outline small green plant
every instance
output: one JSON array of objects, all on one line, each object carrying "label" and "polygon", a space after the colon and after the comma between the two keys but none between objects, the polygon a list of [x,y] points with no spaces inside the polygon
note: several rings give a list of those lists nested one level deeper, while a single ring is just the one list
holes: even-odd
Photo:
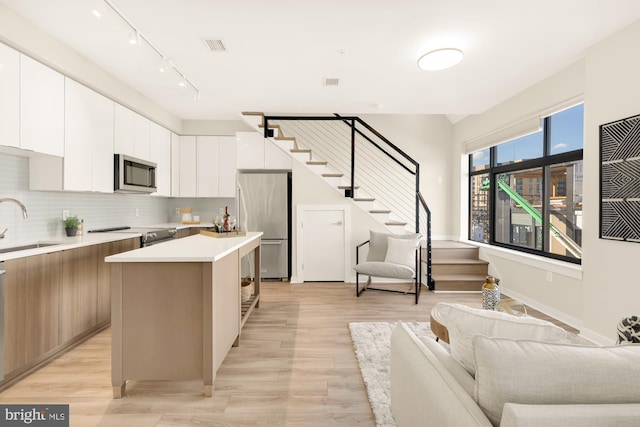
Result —
[{"label": "small green plant", "polygon": [[77,228],[80,223],[80,220],[75,216],[70,216],[63,220],[64,226],[66,229]]}]

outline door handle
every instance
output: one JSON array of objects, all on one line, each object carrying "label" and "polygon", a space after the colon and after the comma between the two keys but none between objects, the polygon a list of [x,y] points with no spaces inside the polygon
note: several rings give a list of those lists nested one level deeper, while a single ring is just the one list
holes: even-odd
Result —
[{"label": "door handle", "polygon": [[268,241],[262,240],[261,243],[261,245],[280,245],[284,242],[282,241]]},{"label": "door handle", "polygon": [[330,225],[336,225],[340,226],[344,224],[343,223],[342,221],[338,221],[338,222],[331,223]]}]

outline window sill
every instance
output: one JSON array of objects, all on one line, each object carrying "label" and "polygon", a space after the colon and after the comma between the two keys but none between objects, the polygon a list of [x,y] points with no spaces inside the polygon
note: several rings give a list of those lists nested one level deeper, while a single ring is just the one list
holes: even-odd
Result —
[{"label": "window sill", "polygon": [[464,240],[463,242],[483,249],[486,254],[540,269],[563,275],[578,280],[582,280],[582,269],[581,265],[571,263],[543,257],[526,253],[504,248],[468,240]]}]

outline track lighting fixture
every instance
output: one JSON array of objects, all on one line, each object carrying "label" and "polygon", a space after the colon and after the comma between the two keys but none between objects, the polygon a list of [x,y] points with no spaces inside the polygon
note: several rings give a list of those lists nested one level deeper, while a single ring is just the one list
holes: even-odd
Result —
[{"label": "track lighting fixture", "polygon": [[138,45],[145,44],[159,56],[158,70],[163,73],[173,70],[180,78],[178,84],[181,87],[189,86],[194,90],[193,94],[194,100],[198,100],[200,96],[199,90],[193,83],[173,62],[169,61],[165,55],[143,34],[114,6],[110,0],[93,0],[92,13],[95,17],[99,18],[103,16],[107,8],[116,16],[121,20],[130,31],[128,42],[132,45]]},{"label": "track lighting fixture", "polygon": [[103,15],[105,11],[105,5],[103,1],[104,0],[93,0],[93,6],[91,11],[93,15],[97,18],[101,18]]},{"label": "track lighting fixture", "polygon": [[139,31],[132,31],[129,36],[129,44],[134,45],[139,45],[139,42],[140,36],[138,32]]}]

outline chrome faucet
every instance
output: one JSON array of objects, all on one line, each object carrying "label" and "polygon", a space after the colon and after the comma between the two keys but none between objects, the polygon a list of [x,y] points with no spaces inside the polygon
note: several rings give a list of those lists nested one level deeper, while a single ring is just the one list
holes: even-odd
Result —
[{"label": "chrome faucet", "polygon": [[[0,198],[0,203],[5,202],[12,202],[20,206],[22,210],[23,216],[24,219],[28,219],[28,215],[27,210],[23,203],[16,199],[10,198]],[[1,234],[0,232],[0,239],[5,237],[5,234],[7,230],[6,228]]]}]

